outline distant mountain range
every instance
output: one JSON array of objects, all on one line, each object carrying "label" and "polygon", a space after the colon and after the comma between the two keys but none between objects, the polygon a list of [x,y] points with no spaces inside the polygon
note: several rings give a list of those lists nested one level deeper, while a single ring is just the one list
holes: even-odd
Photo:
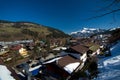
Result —
[{"label": "distant mountain range", "polygon": [[73,37],[80,37],[84,38],[89,37],[94,34],[106,32],[104,31],[108,31],[104,29],[100,29],[90,28],[83,28],[82,30],[74,32],[71,32],[70,36],[71,35]]},{"label": "distant mountain range", "polygon": [[106,30],[107,29],[102,29],[88,28],[83,28],[83,29],[79,31],[73,32],[70,34],[72,37],[79,38],[87,38],[98,35],[103,34],[111,34],[111,37],[109,37],[109,42],[112,43],[118,40],[120,40],[120,27],[116,28],[114,28]]},{"label": "distant mountain range", "polygon": [[50,27],[35,23],[31,22],[19,21],[21,22],[15,22],[3,20],[0,20],[0,41],[12,41],[16,40],[29,39],[38,39],[53,38],[62,38],[70,36],[66,34],[64,32],[54,28]]}]

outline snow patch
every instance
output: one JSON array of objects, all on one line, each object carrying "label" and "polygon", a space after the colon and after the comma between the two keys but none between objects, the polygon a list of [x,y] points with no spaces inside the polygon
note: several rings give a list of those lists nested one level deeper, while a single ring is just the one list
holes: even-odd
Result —
[{"label": "snow patch", "polygon": [[29,71],[33,71],[41,67],[41,65],[39,65],[35,67],[29,69]]},{"label": "snow patch", "polygon": [[16,80],[11,76],[11,72],[8,70],[6,66],[2,65],[0,65],[0,80]]},{"label": "snow patch", "polygon": [[71,74],[79,65],[81,63],[77,62],[74,62],[76,63],[71,63],[65,66],[64,68],[67,72]]},{"label": "snow patch", "polygon": [[97,75],[99,76],[95,79],[93,80],[120,80],[120,42],[117,43],[117,44],[113,46],[110,50],[112,54],[112,56],[111,57],[107,57],[99,60],[98,65],[98,67],[101,73]]},{"label": "snow patch", "polygon": [[62,58],[63,57],[57,57],[59,58],[55,58],[51,60],[44,63],[43,64],[51,63],[58,60]]},{"label": "snow patch", "polygon": [[115,57],[105,60],[107,61],[102,62],[104,63],[104,66],[107,66],[119,63],[120,61],[120,55]]}]

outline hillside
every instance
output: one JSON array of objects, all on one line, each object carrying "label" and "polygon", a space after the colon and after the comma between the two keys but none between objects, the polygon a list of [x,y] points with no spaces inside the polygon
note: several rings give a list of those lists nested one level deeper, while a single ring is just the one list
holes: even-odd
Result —
[{"label": "hillside", "polygon": [[50,27],[49,27],[42,25],[30,22],[15,22],[0,20],[0,41],[10,41],[14,40],[29,39],[33,39],[37,38],[35,39],[51,38],[59,38],[68,37],[68,35],[61,31],[57,29]]},{"label": "hillside", "polygon": [[102,34],[110,34],[112,36],[108,38],[109,43],[113,43],[119,40],[120,40],[120,28],[112,28],[114,29],[109,29],[103,32],[94,34],[91,36],[94,36]]},{"label": "hillside", "polygon": [[120,40],[120,28],[117,28],[113,30],[110,30],[112,36],[109,38],[109,42],[112,43],[118,40]]}]

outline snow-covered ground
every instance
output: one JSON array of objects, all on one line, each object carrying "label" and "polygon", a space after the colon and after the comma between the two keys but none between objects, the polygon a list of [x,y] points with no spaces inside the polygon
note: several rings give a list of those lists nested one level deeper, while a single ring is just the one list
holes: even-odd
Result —
[{"label": "snow-covered ground", "polygon": [[16,80],[11,76],[11,72],[8,70],[6,66],[2,65],[0,65],[0,80]]},{"label": "snow-covered ground", "polygon": [[112,56],[104,58],[99,60],[98,64],[99,66],[98,65],[100,73],[99,72],[98,77],[94,80],[120,80],[120,42],[118,43],[114,46],[111,48],[111,50]]}]

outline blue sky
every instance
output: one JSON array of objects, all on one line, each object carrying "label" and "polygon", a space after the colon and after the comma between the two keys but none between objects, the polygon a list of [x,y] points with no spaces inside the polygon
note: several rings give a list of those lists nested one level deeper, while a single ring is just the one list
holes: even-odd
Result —
[{"label": "blue sky", "polygon": [[[0,18],[1,20],[18,21],[26,21],[35,22],[44,25],[53,27],[61,30],[65,32],[65,33],[69,33],[75,31],[77,31],[83,28],[83,27],[94,28],[111,28],[120,26],[120,22],[119,17],[120,19],[120,14],[118,15],[114,15],[115,14],[108,15],[104,17],[94,19],[90,20],[85,20],[91,17],[99,15],[102,13],[104,13],[104,11],[96,11],[103,7],[105,6],[103,5],[108,5],[109,2],[104,2],[104,0],[0,0]],[[114,20],[113,16],[116,18]]]}]

